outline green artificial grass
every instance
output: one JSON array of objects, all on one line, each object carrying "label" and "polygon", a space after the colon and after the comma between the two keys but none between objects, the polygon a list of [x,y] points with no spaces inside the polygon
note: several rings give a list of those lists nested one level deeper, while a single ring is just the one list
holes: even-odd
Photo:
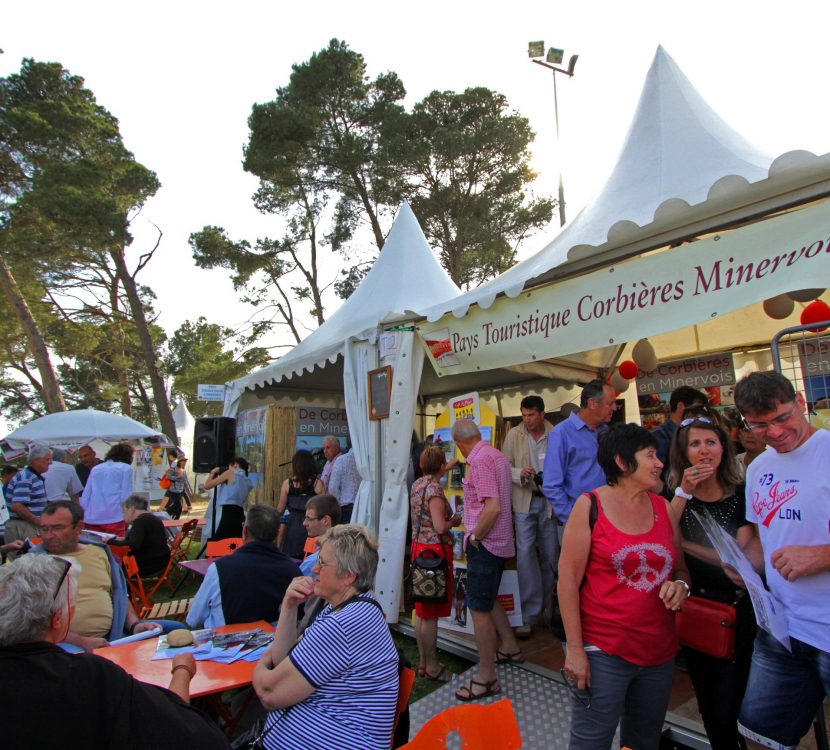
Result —
[{"label": "green artificial grass", "polygon": [[[415,639],[393,630],[392,634],[395,644],[402,650],[409,661],[413,669],[417,668],[419,658],[417,644]],[[440,688],[444,683],[417,676],[410,698],[410,704]],[[439,658],[442,664],[446,665],[449,671],[455,674],[459,674],[467,670],[472,666],[472,662],[439,649]]]}]

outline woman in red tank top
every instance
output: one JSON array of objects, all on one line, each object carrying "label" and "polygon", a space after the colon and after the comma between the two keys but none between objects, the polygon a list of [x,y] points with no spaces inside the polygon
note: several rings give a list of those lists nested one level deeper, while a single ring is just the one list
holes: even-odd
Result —
[{"label": "woman in red tank top", "polygon": [[563,673],[573,692],[570,750],[602,750],[611,746],[617,723],[621,720],[621,745],[640,750],[657,750],[671,688],[673,662],[678,648],[673,615],[689,594],[688,575],[680,548],[680,530],[666,500],[650,491],[660,484],[662,465],[657,456],[657,441],[650,432],[634,424],[613,426],[599,440],[598,461],[609,483],[577,499],[565,529],[559,567],[558,595],[567,639],[567,653]]}]

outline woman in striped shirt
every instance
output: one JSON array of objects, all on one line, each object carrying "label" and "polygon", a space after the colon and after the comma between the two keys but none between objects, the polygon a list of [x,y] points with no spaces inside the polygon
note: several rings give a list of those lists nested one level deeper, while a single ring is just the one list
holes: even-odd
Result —
[{"label": "woman in striped shirt", "polygon": [[[390,747],[398,689],[398,656],[381,608],[371,593],[378,561],[377,540],[366,527],[359,525],[335,526],[321,537],[318,560],[312,571],[316,578],[297,577],[290,585],[284,597],[273,644],[254,669],[253,685],[264,706],[271,710],[262,733],[262,741],[267,750],[309,750],[315,748],[338,750],[386,750]],[[298,608],[314,594],[325,600],[326,605],[298,640],[296,635]]]}]

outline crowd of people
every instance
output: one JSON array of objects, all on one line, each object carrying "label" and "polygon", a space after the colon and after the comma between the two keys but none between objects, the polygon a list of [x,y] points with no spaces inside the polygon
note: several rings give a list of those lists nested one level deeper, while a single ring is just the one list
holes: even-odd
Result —
[{"label": "crowd of people", "polygon": [[[744,420],[735,434],[702,392],[685,386],[672,393],[667,421],[653,432],[633,424],[612,424],[617,394],[598,379],[583,386],[579,407],[554,426],[547,422],[542,398],[528,395],[521,403],[521,423],[508,432],[500,451],[488,443],[472,420],[456,421],[450,433],[466,467],[463,513],[453,513],[441,481],[457,462],[431,443],[416,454],[417,472],[410,489],[411,555],[444,558],[448,579],[443,601],[414,605],[420,677],[446,683],[453,675],[438,658],[437,625],[455,606],[452,529],[463,524],[464,603],[472,618],[478,662],[471,678],[457,685],[456,699],[471,702],[501,693],[496,665],[524,662],[521,640],[561,619],[564,654],[563,678],[571,696],[571,750],[609,749],[619,725],[621,744],[639,750],[658,749],[681,647],[712,750],[797,746],[830,688],[830,632],[826,626],[830,573],[830,482],[821,468],[830,436],[811,426],[804,400],[781,374],[752,372],[735,386],[735,403]],[[275,638],[254,670],[252,687],[265,714],[259,741],[266,748],[306,748],[311,736],[324,737],[321,747],[388,748],[396,716],[400,660],[380,605],[372,593],[378,561],[378,540],[363,526],[349,523],[359,486],[358,458],[335,438],[326,438],[321,472],[308,451],[297,451],[275,506],[247,503],[251,485],[244,457],[210,473],[204,488],[217,487],[221,534],[241,537],[241,547],[210,566],[186,619],[192,629],[263,620],[275,623]],[[124,481],[128,445],[118,444],[100,461],[88,451],[71,478],[62,470],[48,474],[60,462],[50,449],[33,446],[25,469],[3,472],[3,491],[10,514],[3,551],[11,558],[0,570],[0,690],[3,703],[28,718],[41,695],[72,693],[66,711],[86,700],[105,707],[79,730],[89,746],[119,746],[119,737],[141,738],[146,746],[226,746],[224,736],[189,702],[188,685],[199,666],[189,658],[177,658],[168,692],[140,684],[92,651],[125,634],[182,628],[184,623],[140,620],[130,604],[124,575],[107,544],[83,536],[88,526],[116,535],[111,544],[130,547],[144,577],[164,570],[170,555],[165,529],[144,498]],[[752,603],[738,571],[723,565],[699,519],[707,514],[740,548],[786,612],[787,645],[756,624]],[[735,607],[734,651],[724,658],[679,643],[675,621],[690,596]],[[514,629],[498,598],[502,572],[515,557],[523,619]],[[182,503],[180,457],[170,456],[168,509]],[[34,736],[27,727],[11,739],[58,739],[54,724]],[[169,722],[162,739],[149,711]],[[24,541],[36,536],[43,542],[27,554]]]}]

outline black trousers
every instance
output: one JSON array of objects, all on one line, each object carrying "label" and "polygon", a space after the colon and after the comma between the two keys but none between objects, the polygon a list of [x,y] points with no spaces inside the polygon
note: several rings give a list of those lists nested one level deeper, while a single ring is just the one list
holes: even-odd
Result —
[{"label": "black trousers", "polygon": [[749,675],[756,626],[750,598],[745,595],[737,605],[737,620],[735,658],[731,660],[718,659],[690,648],[683,647],[689,672],[706,732],[713,750],[733,750],[745,748],[745,743],[738,733],[737,722]]}]

